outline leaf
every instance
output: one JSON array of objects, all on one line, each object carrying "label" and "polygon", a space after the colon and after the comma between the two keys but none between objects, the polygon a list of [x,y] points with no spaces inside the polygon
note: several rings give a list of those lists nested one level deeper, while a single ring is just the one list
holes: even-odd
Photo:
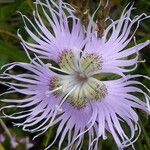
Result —
[{"label": "leaf", "polygon": [[44,141],[44,145],[45,147],[49,145],[48,144],[53,133],[54,126],[50,127],[52,128],[49,128],[46,134],[46,139]]},{"label": "leaf", "polygon": [[28,60],[24,52],[20,50],[16,47],[12,45],[9,43],[9,44],[5,42],[0,41],[0,55],[2,56],[6,56],[9,60],[18,61],[23,61],[27,62]]},{"label": "leaf", "polygon": [[1,143],[0,146],[0,150],[5,150],[5,149]]},{"label": "leaf", "polygon": [[148,148],[149,150],[150,148],[150,139],[148,135],[148,131],[147,133],[146,129],[143,124],[140,118],[139,117],[139,121],[142,131],[143,135],[145,139],[146,145]]},{"label": "leaf", "polygon": [[31,0],[27,0],[27,3],[30,8],[33,9],[33,1]]},{"label": "leaf", "polygon": [[118,4],[122,2],[124,0],[113,0],[111,1],[115,4]]}]

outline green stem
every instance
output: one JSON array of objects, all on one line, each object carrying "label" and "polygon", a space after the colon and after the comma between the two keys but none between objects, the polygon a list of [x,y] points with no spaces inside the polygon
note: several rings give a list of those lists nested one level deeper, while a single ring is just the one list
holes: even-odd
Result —
[{"label": "green stem", "polygon": [[31,10],[33,9],[33,4],[32,6],[33,1],[31,0],[27,0],[27,3]]},{"label": "green stem", "polygon": [[2,119],[0,119],[0,123],[3,128],[5,131],[10,140],[10,141],[12,148],[16,148],[16,147],[18,144],[14,139],[10,132],[5,124]]},{"label": "green stem", "polygon": [[147,145],[148,149],[150,149],[150,138],[149,140],[148,135],[143,125],[141,120],[139,118],[139,122],[141,126],[141,127],[145,140],[145,141]]},{"label": "green stem", "polygon": [[0,119],[0,123],[3,128],[5,131],[7,135],[10,139],[14,139],[13,138],[7,127],[3,121],[4,120]]},{"label": "green stem", "polygon": [[54,126],[52,126],[48,131],[46,135],[47,138],[46,139],[44,142],[44,145],[45,147],[48,146],[52,133]]},{"label": "green stem", "polygon": [[2,29],[0,29],[0,33],[2,33],[12,37],[18,40],[20,40],[17,36],[10,32]]},{"label": "green stem", "polygon": [[147,72],[150,76],[150,71],[148,67],[147,67],[145,63],[142,63],[142,64],[144,68]]}]

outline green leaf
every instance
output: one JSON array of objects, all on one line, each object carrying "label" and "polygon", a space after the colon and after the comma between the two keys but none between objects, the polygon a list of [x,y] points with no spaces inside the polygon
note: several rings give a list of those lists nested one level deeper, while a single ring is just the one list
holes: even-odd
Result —
[{"label": "green leaf", "polygon": [[28,5],[32,10],[33,8],[33,1],[31,0],[26,0]]},{"label": "green leaf", "polygon": [[0,146],[0,150],[5,150],[5,149],[1,143]]},{"label": "green leaf", "polygon": [[146,145],[148,147],[147,150],[150,149],[150,137],[148,136],[148,132],[147,132],[145,127],[144,127],[143,123],[139,117],[139,121],[142,131],[143,135],[145,139]]},{"label": "green leaf", "polygon": [[53,126],[50,128],[49,129],[46,134],[46,139],[44,141],[44,145],[45,147],[49,145],[48,144],[53,133],[54,126]]},{"label": "green leaf", "polygon": [[23,61],[27,62],[28,61],[27,57],[24,52],[20,50],[16,47],[12,45],[9,43],[10,44],[0,41],[0,55],[2,56],[6,56],[7,58],[7,59],[15,61]]}]

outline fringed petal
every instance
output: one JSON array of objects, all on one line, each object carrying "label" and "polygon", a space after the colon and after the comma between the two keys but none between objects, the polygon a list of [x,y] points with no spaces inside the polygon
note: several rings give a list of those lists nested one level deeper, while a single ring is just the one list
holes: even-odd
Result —
[{"label": "fringed petal", "polygon": [[[85,46],[84,53],[83,51],[83,56],[91,53],[96,54],[102,58],[102,62],[103,62],[102,68],[100,68],[98,72],[101,73],[114,73],[123,76],[124,73],[130,72],[136,69],[137,63],[141,61],[139,61],[138,52],[143,48],[150,44],[150,39],[145,42],[141,43],[129,48],[126,48],[129,43],[130,43],[133,38],[134,40],[134,36],[138,28],[141,21],[146,19],[150,17],[145,14],[144,13],[138,16],[136,16],[132,19],[130,18],[131,12],[134,9],[132,5],[129,9],[126,9],[130,6],[127,6],[124,10],[119,20],[115,21],[112,21],[112,22],[106,29],[102,38],[98,38],[94,30],[93,32],[95,33],[88,35],[89,39]],[[130,35],[130,32],[134,24],[138,24],[134,31],[132,35]],[[129,56],[134,56],[132,55],[137,55],[133,58],[128,59]],[[88,28],[94,28],[91,24],[91,27]]]},{"label": "fringed petal", "polygon": [[[36,1],[36,11],[33,12],[34,19],[35,23],[35,25],[32,23],[30,19],[25,16],[21,14],[25,25],[25,27],[24,27],[26,31],[29,35],[35,42],[34,43],[30,43],[24,40],[20,33],[18,31],[18,36],[19,36],[21,40],[23,45],[29,50],[33,51],[41,56],[45,56],[50,59],[57,61],[59,55],[62,51],[67,49],[68,50],[76,48],[77,49],[82,49],[85,43],[85,37],[82,26],[79,19],[75,17],[73,13],[74,9],[70,6],[69,8],[67,4],[61,1],[57,4],[53,1],[49,1],[47,0],[45,4],[40,1]],[[48,22],[50,26],[48,28],[43,22],[43,20],[39,12],[39,7],[40,7],[43,13],[45,18]],[[35,32],[34,32],[28,27],[27,23],[29,23],[33,28]],[[68,24],[68,22],[69,22],[73,23],[72,24],[71,30]]]}]

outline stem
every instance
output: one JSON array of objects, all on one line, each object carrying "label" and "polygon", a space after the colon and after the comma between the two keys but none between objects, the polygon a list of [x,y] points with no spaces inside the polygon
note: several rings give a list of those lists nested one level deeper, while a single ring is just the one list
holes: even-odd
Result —
[{"label": "stem", "polygon": [[103,36],[104,28],[105,21],[104,10],[104,1],[102,0],[100,0],[99,5],[100,5],[98,13],[97,22],[97,29],[98,37],[102,37]]},{"label": "stem", "polygon": [[99,150],[102,150],[102,141],[103,140],[99,139],[98,146]]},{"label": "stem", "polygon": [[17,36],[10,32],[2,29],[0,29],[0,33],[3,33],[16,39],[19,40],[19,38]]},{"label": "stem", "polygon": [[103,33],[105,29],[105,24],[106,26],[105,21],[105,20],[110,11],[111,7],[110,1],[108,0],[100,0],[99,2],[99,6],[100,6],[98,10],[97,23],[97,35],[100,39],[103,35]]},{"label": "stem", "polygon": [[27,0],[27,3],[31,10],[33,9],[32,2],[32,0]]},{"label": "stem", "polygon": [[47,137],[45,141],[44,142],[44,146],[47,147],[50,140],[51,136],[52,135],[54,126],[52,126],[48,131],[46,137]]},{"label": "stem", "polygon": [[146,64],[144,63],[142,63],[142,65],[148,74],[150,75],[150,71]]},{"label": "stem", "polygon": [[89,5],[89,1],[91,0],[82,0],[79,2],[76,0],[71,0],[70,2],[76,9],[75,15],[80,18],[82,23],[85,27],[86,28],[87,28],[89,21],[88,16],[89,18],[89,8],[90,10]]},{"label": "stem", "polygon": [[141,120],[139,118],[139,122],[141,126],[145,140],[145,141],[147,145],[148,149],[150,149],[150,142],[148,137],[147,132],[146,132]]},{"label": "stem", "polygon": [[11,143],[12,148],[16,148],[16,147],[18,144],[14,139],[10,132],[5,124],[2,119],[0,119],[0,123],[3,128],[5,131],[10,140],[10,145]]},{"label": "stem", "polygon": [[7,127],[3,121],[4,120],[0,119],[0,123],[3,128],[5,131],[7,135],[10,139],[11,141],[13,138]]}]

